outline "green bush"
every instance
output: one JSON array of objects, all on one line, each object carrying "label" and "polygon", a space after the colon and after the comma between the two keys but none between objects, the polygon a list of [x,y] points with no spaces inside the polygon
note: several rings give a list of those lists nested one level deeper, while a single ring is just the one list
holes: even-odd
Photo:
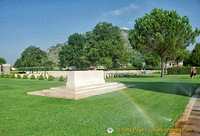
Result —
[{"label": "green bush", "polygon": [[[190,74],[191,68],[192,67],[172,67],[167,69],[168,74]],[[197,72],[199,75],[200,71],[200,67],[196,67]]]},{"label": "green bush", "polygon": [[50,75],[49,74],[48,81],[53,81],[54,79],[54,77]]},{"label": "green bush", "polygon": [[5,78],[9,78],[10,76],[11,75],[7,74],[6,73]]},{"label": "green bush", "polygon": [[39,80],[44,80],[44,78],[42,74],[39,76]]},{"label": "green bush", "polygon": [[33,75],[31,75],[30,79],[33,80],[35,80],[35,76]]},{"label": "green bush", "polygon": [[11,78],[15,78],[15,73],[12,73],[10,77]]},{"label": "green bush", "polygon": [[4,74],[2,72],[0,76],[2,78],[4,78]]},{"label": "green bush", "polygon": [[60,76],[58,81],[64,81],[64,77],[62,76]]},{"label": "green bush", "polygon": [[23,79],[28,79],[28,77],[25,73],[22,78]]},{"label": "green bush", "polygon": [[134,67],[138,70],[139,70],[143,69],[143,65],[142,61],[137,60],[133,60],[132,65]]},{"label": "green bush", "polygon": [[17,78],[17,79],[21,79],[21,77],[18,73]]}]

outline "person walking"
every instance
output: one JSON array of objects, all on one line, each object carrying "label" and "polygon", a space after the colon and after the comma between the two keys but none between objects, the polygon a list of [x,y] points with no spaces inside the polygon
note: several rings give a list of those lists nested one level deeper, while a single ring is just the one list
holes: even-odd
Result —
[{"label": "person walking", "polygon": [[195,80],[196,78],[196,68],[194,66],[192,71],[193,73],[192,79],[193,77],[193,75]]},{"label": "person walking", "polygon": [[190,74],[191,80],[193,77],[193,68],[191,67]]}]

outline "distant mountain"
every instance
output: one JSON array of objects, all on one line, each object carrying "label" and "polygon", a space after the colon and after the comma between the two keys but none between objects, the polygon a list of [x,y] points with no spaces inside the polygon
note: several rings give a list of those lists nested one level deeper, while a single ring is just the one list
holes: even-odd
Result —
[{"label": "distant mountain", "polygon": [[56,44],[50,47],[46,50],[45,50],[47,54],[49,59],[53,61],[53,62],[57,64],[58,62],[58,53],[61,49],[62,46],[65,46],[63,45],[67,43],[59,44],[60,43]]},{"label": "distant mountain", "polygon": [[[132,60],[134,58],[138,60],[139,59],[143,59],[143,55],[142,55],[138,52],[134,50],[130,44],[130,43],[128,39],[129,37],[129,33],[127,28],[121,28],[121,32],[120,30],[122,36],[126,42],[124,46],[130,51],[133,52]],[[66,44],[68,43],[66,42],[62,44],[59,43],[54,45],[50,47],[46,50],[44,51],[46,51],[49,58],[49,59],[53,60],[54,63],[58,64],[58,52],[62,49],[60,48]]]}]

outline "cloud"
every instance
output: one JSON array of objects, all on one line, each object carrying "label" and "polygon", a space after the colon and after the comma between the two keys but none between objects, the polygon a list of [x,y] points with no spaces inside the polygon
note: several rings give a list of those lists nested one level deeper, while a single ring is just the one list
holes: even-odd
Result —
[{"label": "cloud", "polygon": [[124,14],[125,12],[130,10],[133,9],[137,9],[138,7],[138,6],[132,3],[131,4],[125,7],[123,7],[119,9],[114,10],[107,13],[104,13],[103,16],[111,16],[109,15],[115,16]]}]

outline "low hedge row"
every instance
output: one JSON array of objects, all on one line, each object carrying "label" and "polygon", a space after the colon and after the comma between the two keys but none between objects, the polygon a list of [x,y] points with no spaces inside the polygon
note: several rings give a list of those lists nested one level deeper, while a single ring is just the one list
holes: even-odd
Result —
[{"label": "low hedge row", "polygon": [[[168,74],[190,74],[191,68],[192,67],[172,67],[167,69]],[[198,74],[200,74],[200,67],[196,67],[197,73]]]},{"label": "low hedge row", "polygon": [[17,69],[20,71],[48,71],[54,69],[51,67],[21,67]]},{"label": "low hedge row", "polygon": [[[12,75],[6,74],[5,76],[2,72],[0,75],[0,78],[10,78],[25,79],[29,79],[27,75],[25,74],[22,76],[21,77],[18,73],[16,77],[15,74],[10,74]],[[47,79],[49,81],[54,81],[54,77],[50,75],[49,75]],[[37,78],[40,80],[44,80],[46,78],[42,75],[41,75]],[[62,76],[60,76],[58,80],[59,81],[65,81],[64,77]],[[31,75],[30,79],[32,80],[36,80],[36,77],[33,75]]]}]

